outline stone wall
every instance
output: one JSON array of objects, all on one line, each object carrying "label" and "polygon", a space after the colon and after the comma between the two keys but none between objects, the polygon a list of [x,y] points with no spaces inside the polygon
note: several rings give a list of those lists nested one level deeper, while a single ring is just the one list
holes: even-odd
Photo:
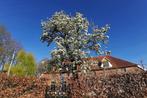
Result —
[{"label": "stone wall", "polygon": [[140,68],[138,67],[128,67],[126,68],[111,68],[98,70],[94,70],[95,75],[100,76],[109,76],[117,74],[121,74],[134,73],[140,73],[144,71]]}]

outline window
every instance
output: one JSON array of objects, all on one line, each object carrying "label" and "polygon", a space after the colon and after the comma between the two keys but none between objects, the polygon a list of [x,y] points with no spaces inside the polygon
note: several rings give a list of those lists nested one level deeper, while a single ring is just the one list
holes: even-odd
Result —
[{"label": "window", "polygon": [[127,72],[127,70],[128,69],[124,68],[124,72]]},{"label": "window", "polygon": [[121,72],[126,72],[126,68],[121,68]]},{"label": "window", "polygon": [[98,62],[98,66],[99,68],[102,67],[102,62],[100,62],[102,61]]},{"label": "window", "polygon": [[106,59],[104,60],[103,61],[101,65],[102,68],[108,68],[112,67],[111,63]]},{"label": "window", "polygon": [[108,68],[109,67],[109,63],[110,62],[107,61],[103,62],[103,66],[104,68]]}]

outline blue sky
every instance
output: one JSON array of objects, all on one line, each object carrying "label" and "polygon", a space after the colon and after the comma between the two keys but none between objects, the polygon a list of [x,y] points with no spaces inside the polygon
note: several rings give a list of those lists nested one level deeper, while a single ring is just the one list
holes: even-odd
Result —
[{"label": "blue sky", "polygon": [[106,24],[111,24],[111,29],[109,32],[110,40],[108,46],[107,44],[108,49],[106,50],[111,50],[113,56],[125,59],[134,62],[138,63],[142,59],[146,64],[147,62],[147,7],[147,0],[0,0],[0,24],[5,26],[9,32],[11,32],[12,35],[14,39],[21,43],[23,47],[26,51],[31,52],[35,55],[37,61],[40,61],[41,59],[49,57],[49,51],[53,48],[51,47],[46,47],[46,44],[40,42],[41,30],[41,24],[40,26],[41,19],[46,19],[47,17],[51,17],[52,14],[56,11],[64,10],[67,13],[75,14],[75,12],[79,12],[83,13],[85,17],[87,17],[89,21],[93,21],[96,25],[102,26]]}]

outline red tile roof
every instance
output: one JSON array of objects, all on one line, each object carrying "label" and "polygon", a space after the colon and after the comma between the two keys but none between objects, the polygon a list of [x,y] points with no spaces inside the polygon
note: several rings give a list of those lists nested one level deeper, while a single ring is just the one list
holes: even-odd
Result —
[{"label": "red tile roof", "polygon": [[98,58],[100,61],[104,58],[108,59],[110,63],[111,63],[113,68],[127,67],[137,67],[137,64],[124,60],[114,57],[110,56],[106,55],[108,56],[99,56]]},{"label": "red tile roof", "polygon": [[105,58],[105,59],[109,60],[109,61],[112,65],[113,68],[117,68],[126,67],[137,67],[137,64],[131,62],[121,59],[107,55],[108,56],[101,56],[89,58],[86,59],[90,60],[94,60],[101,61]]}]

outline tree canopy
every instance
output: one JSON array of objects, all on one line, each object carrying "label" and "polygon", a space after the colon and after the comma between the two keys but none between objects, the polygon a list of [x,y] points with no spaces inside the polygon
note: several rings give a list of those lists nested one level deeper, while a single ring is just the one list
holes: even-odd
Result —
[{"label": "tree canopy", "polygon": [[61,11],[59,12],[55,12],[55,13],[52,17],[47,19],[47,20],[41,22],[43,32],[41,38],[42,42],[47,42],[49,47],[49,45],[53,42],[54,44],[55,42],[57,47],[51,53],[52,59],[54,59],[57,66],[62,69],[66,65],[61,63],[68,61],[72,63],[66,66],[69,69],[71,69],[81,62],[83,63],[83,62],[82,58],[86,58],[89,54],[90,55],[89,51],[94,51],[99,54],[102,54],[101,45],[105,44],[108,40],[107,32],[109,29],[110,28],[109,25],[105,25],[104,27],[99,27],[94,25],[90,25],[89,21],[80,13],[76,13],[76,15],[74,16],[69,15],[64,12],[65,11]]},{"label": "tree canopy", "polygon": [[[36,74],[36,66],[37,68],[36,63],[34,56],[30,53],[26,53],[24,50],[20,50],[17,55],[16,58],[16,64],[12,66],[11,70],[10,71],[11,75],[24,76],[32,76]],[[9,65],[7,65],[6,68],[7,71]]]}]

